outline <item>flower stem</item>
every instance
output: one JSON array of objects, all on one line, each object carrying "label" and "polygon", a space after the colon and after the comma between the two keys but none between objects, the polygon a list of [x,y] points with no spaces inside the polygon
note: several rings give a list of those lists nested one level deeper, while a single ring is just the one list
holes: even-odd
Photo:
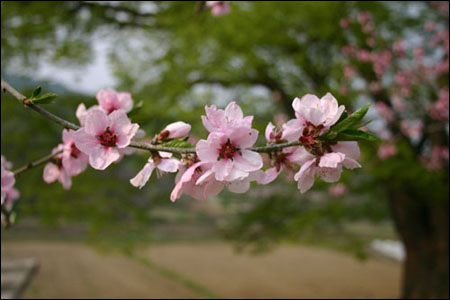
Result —
[{"label": "flower stem", "polygon": [[[81,127],[53,114],[41,107],[30,102],[28,98],[23,95],[1,78],[1,87],[3,92],[7,91],[24,105],[31,108],[39,113],[44,116],[67,129],[77,130]],[[147,143],[132,141],[129,146],[130,147],[151,151],[159,151],[182,154],[196,153],[195,148],[185,148],[167,147],[160,145],[155,145]],[[267,153],[284,148],[294,146],[299,146],[302,144],[297,141],[292,142],[280,144],[275,144],[264,146],[248,148],[246,149],[248,150],[261,153]]]}]

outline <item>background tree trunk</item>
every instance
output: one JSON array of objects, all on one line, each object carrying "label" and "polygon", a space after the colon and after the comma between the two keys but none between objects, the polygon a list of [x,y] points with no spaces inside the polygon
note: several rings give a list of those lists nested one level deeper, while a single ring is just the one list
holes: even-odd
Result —
[{"label": "background tree trunk", "polygon": [[410,194],[404,190],[392,190],[390,193],[390,202],[391,210],[396,227],[406,248],[406,258],[403,268],[403,284],[402,297],[407,298],[449,298],[449,199],[422,199]]}]

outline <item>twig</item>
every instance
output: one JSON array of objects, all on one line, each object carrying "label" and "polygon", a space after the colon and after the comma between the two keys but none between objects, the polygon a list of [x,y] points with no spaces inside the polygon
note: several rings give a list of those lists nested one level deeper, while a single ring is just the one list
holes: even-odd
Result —
[{"label": "twig", "polygon": [[57,152],[46,156],[36,161],[28,163],[25,165],[13,171],[14,176],[16,176],[30,169],[38,166],[52,160],[55,157],[61,153],[62,153],[63,150],[61,150]]},{"label": "twig", "polygon": [[[28,98],[23,95],[1,78],[1,86],[2,90],[8,92],[26,106],[31,108],[49,119],[59,124],[65,128],[77,130],[81,127],[63,119],[49,112],[41,107],[30,102]],[[168,147],[139,142],[132,141],[129,146],[134,148],[152,151],[159,151],[182,154],[196,153],[195,148],[182,148]],[[296,141],[290,143],[276,144],[265,146],[247,148],[247,150],[262,153],[267,153],[272,152],[276,150],[288,147],[297,146],[302,145]]]}]

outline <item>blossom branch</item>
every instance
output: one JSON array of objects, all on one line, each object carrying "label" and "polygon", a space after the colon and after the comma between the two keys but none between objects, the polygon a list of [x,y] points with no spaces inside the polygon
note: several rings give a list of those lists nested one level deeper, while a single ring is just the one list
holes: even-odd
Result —
[{"label": "blossom branch", "polygon": [[28,163],[25,165],[13,171],[14,176],[17,176],[22,173],[33,168],[43,164],[50,161],[55,157],[64,151],[62,150],[61,150],[57,152],[46,156],[36,161]]},{"label": "blossom branch", "polygon": [[[3,92],[7,91],[24,105],[31,108],[39,113],[44,116],[67,129],[77,130],[81,127],[53,114],[41,107],[33,103],[26,97],[5,81],[1,78],[1,87]],[[147,143],[132,141],[129,146],[134,148],[151,151],[160,151],[181,154],[197,153],[196,152],[195,148],[186,148],[168,147],[160,145],[155,145]],[[299,146],[302,144],[298,142],[292,142],[288,143],[276,144],[264,146],[249,148],[246,150],[262,153],[267,153],[284,148],[289,147],[295,146]]]}]

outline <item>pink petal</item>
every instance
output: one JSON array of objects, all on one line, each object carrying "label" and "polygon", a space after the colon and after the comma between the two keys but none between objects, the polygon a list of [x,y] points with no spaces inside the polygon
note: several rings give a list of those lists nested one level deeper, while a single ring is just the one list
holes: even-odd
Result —
[{"label": "pink petal", "polygon": [[333,168],[337,168],[340,163],[342,163],[345,158],[345,155],[341,153],[336,153],[332,152],[334,153],[328,153],[320,157],[319,165],[317,166],[322,167]]},{"label": "pink petal", "polygon": [[359,168],[363,167],[355,160],[351,158],[347,157],[346,157],[344,161],[343,160],[343,164],[346,168],[350,169]]},{"label": "pink petal", "polygon": [[74,130],[70,130],[64,129],[62,135],[62,139],[65,145],[66,144],[71,144],[74,140],[75,135],[75,131]]},{"label": "pink petal", "polygon": [[237,155],[234,159],[234,163],[235,167],[243,171],[249,172],[258,170],[258,169],[262,168],[263,164],[262,158],[260,154],[252,151],[246,150],[242,150],[240,151],[242,155]]},{"label": "pink petal", "polygon": [[88,156],[81,152],[77,158],[72,157],[69,151],[69,153],[68,153],[63,155],[62,162],[63,167],[66,172],[71,176],[74,176],[79,174],[84,171],[87,167],[89,160]]},{"label": "pink petal", "polygon": [[60,170],[56,165],[52,163],[48,163],[45,167],[43,173],[43,180],[47,183],[51,183],[57,180],[60,175]]},{"label": "pink petal", "polygon": [[95,169],[99,170],[103,170],[107,168],[110,164],[120,159],[122,157],[121,156],[117,148],[109,147],[110,148],[103,147],[99,147],[89,154],[89,162],[91,166]]},{"label": "pink petal", "polygon": [[230,121],[236,121],[238,122],[242,120],[243,118],[243,114],[242,110],[239,105],[237,105],[234,101],[230,103],[229,103],[225,109],[225,117]]},{"label": "pink petal", "polygon": [[191,125],[181,121],[177,121],[179,122],[172,123],[165,127],[163,131],[165,130],[169,131],[169,137],[167,138],[173,139],[177,139],[186,137],[189,133],[191,129]]},{"label": "pink petal", "polygon": [[86,133],[93,135],[97,135],[102,134],[109,125],[109,121],[107,116],[106,113],[99,109],[90,109],[87,114],[85,120],[85,125],[81,128],[85,128]]},{"label": "pink petal", "polygon": [[257,180],[257,183],[260,184],[267,184],[273,182],[278,176],[280,172],[274,167],[269,169],[267,169],[263,174],[265,175],[263,176]]},{"label": "pink petal", "polygon": [[340,166],[336,168],[318,168],[318,173],[322,179],[324,181],[330,183],[338,181],[342,172],[342,167]]},{"label": "pink petal", "polygon": [[275,126],[271,123],[273,122],[269,122],[267,126],[266,125],[265,134],[266,140],[269,141],[271,140],[271,133],[273,133],[275,128]]},{"label": "pink petal", "polygon": [[335,152],[340,152],[345,154],[346,156],[351,158],[355,160],[359,158],[360,156],[360,150],[357,142],[355,141],[343,141],[339,142],[335,145],[331,146],[332,150]]},{"label": "pink petal", "polygon": [[160,163],[157,166],[157,168],[161,170],[161,171],[173,173],[177,171],[180,163],[178,159],[172,158],[168,158],[170,159],[162,159]]},{"label": "pink petal", "polygon": [[203,197],[205,200],[209,198],[210,197],[215,196],[220,193],[224,186],[224,184],[215,180],[211,180],[204,186]]},{"label": "pink petal", "polygon": [[130,179],[130,183],[134,186],[139,188],[140,189],[147,183],[152,173],[155,168],[155,165],[152,163],[146,163],[144,167],[134,178]]},{"label": "pink petal", "polygon": [[131,142],[131,141],[135,135],[139,128],[139,125],[135,123],[133,123],[129,129],[131,130],[127,133],[121,133],[117,135],[116,146],[118,148],[122,149],[128,147]]},{"label": "pink petal", "polygon": [[66,173],[64,169],[62,169],[59,176],[58,181],[62,184],[64,189],[69,190],[72,184],[71,176],[70,175]]},{"label": "pink petal", "polygon": [[110,113],[113,110],[120,108],[120,105],[118,96],[116,91],[111,89],[103,89],[98,92],[96,97],[98,101],[100,106],[106,113]]},{"label": "pink petal", "polygon": [[294,179],[299,182],[298,183],[298,187],[301,193],[305,193],[307,191],[313,186],[315,173],[314,172],[314,168],[313,164],[315,163],[315,159],[312,160],[308,161],[304,164],[302,166],[299,171],[295,174]]},{"label": "pink petal", "polygon": [[76,116],[78,119],[81,126],[84,126],[86,115],[87,117],[87,111],[85,106],[84,103],[82,103],[78,105],[76,112]]},{"label": "pink petal", "polygon": [[229,190],[234,193],[244,193],[248,191],[250,187],[250,180],[239,180],[237,181],[231,182],[228,184],[227,185],[228,190]]},{"label": "pink petal", "polygon": [[1,170],[1,188],[11,188],[14,186],[15,182],[15,180],[14,173],[10,171],[3,168]]},{"label": "pink petal", "polygon": [[83,127],[81,128],[75,132],[74,139],[75,144],[78,149],[82,152],[88,154],[88,155],[93,152],[96,148],[101,147],[99,141],[94,135],[86,133],[85,128]]},{"label": "pink petal", "polygon": [[197,142],[196,148],[196,152],[200,160],[203,161],[216,162],[218,157],[218,150],[210,145],[207,140],[201,140]]},{"label": "pink petal", "polygon": [[[307,151],[304,147],[296,147],[295,151],[291,153],[288,157],[288,160],[296,163],[302,165],[308,161],[315,159],[314,155],[313,155]],[[291,149],[291,147],[287,147],[289,148],[284,148],[287,149]]]},{"label": "pink petal", "polygon": [[231,171],[233,166],[232,162],[229,160],[222,159],[214,164],[213,163],[212,170],[215,174],[215,176],[216,180],[220,181],[224,181]]},{"label": "pink petal", "polygon": [[230,168],[229,174],[225,177],[225,181],[230,181],[242,180],[249,176],[249,173],[245,171],[243,171],[237,168],[236,167],[234,164],[231,164],[232,166],[231,170]]},{"label": "pink petal", "polygon": [[287,123],[283,124],[283,131],[282,136],[281,138],[286,140],[290,142],[298,140],[302,134],[303,127],[304,127],[301,120],[297,119],[292,119],[287,122]]},{"label": "pink petal", "polygon": [[198,180],[194,183],[197,185],[201,185],[202,184],[211,178],[211,176],[214,176],[214,172],[210,169],[206,171],[197,179]]},{"label": "pink petal", "polygon": [[186,170],[185,171],[178,181],[173,190],[170,196],[171,201],[173,202],[180,198],[183,192],[183,185],[188,182],[190,182],[194,174],[197,167],[203,163],[199,162],[194,164]]},{"label": "pink petal", "polygon": [[258,137],[258,132],[257,130],[245,127],[238,127],[240,128],[233,129],[233,130],[229,136],[230,139],[232,143],[241,148],[245,148],[250,147],[254,145]]},{"label": "pink petal", "polygon": [[131,97],[131,94],[126,92],[119,92],[117,95],[119,103],[120,108],[124,110],[126,112],[130,112],[133,107],[133,101]]}]

